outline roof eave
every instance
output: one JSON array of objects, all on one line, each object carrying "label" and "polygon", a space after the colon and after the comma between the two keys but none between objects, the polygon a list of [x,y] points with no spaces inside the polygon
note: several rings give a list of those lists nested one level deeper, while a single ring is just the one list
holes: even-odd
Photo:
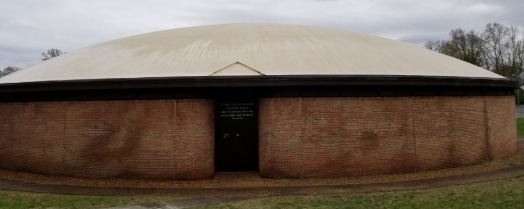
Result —
[{"label": "roof eave", "polygon": [[57,91],[91,90],[110,89],[147,89],[170,88],[195,88],[218,87],[266,87],[289,86],[454,86],[487,87],[518,88],[517,81],[504,78],[451,77],[441,76],[384,75],[268,75],[264,76],[211,76],[165,77],[131,78],[116,78],[84,80],[48,81],[17,83],[0,84],[0,92],[24,92]]}]

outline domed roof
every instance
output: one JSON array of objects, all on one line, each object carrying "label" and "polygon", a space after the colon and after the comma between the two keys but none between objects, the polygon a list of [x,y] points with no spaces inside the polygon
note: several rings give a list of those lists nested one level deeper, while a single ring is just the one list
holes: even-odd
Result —
[{"label": "domed roof", "polygon": [[504,78],[484,69],[448,56],[444,55],[416,46],[384,38],[339,30],[305,26],[273,24],[224,24],[174,29],[144,34],[112,41],[92,46],[51,59],[0,79],[0,83],[14,83],[48,81],[144,78],[199,76],[215,76],[312,75],[385,75],[430,76],[481,78]]}]

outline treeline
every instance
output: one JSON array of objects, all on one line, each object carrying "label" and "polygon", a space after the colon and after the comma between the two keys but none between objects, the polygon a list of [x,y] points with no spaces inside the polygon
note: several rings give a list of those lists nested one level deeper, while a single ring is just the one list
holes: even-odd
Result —
[{"label": "treeline", "polygon": [[522,79],[520,75],[524,66],[524,52],[523,35],[517,27],[504,25],[499,23],[490,23],[485,26],[483,31],[479,32],[472,30],[467,31],[461,28],[451,30],[449,39],[445,40],[430,41],[426,42],[425,47],[431,50],[439,52],[462,60],[481,67],[508,78],[517,80],[522,84]]},{"label": "treeline", "polygon": [[21,69],[21,68],[14,66],[9,66],[7,67],[2,70],[0,70],[0,77],[2,77],[6,75],[10,74],[17,71]]},{"label": "treeline", "polygon": [[[42,60],[44,61],[52,58],[57,57],[63,54],[64,54],[61,50],[52,48],[54,49],[50,49],[45,52],[41,53],[42,57],[43,56]],[[0,77],[2,77],[17,71],[21,70],[21,68],[19,67],[13,66],[9,66],[0,71]]]}]

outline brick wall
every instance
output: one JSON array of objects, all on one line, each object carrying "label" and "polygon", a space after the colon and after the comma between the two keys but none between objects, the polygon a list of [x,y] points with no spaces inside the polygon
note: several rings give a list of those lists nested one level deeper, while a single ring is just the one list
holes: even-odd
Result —
[{"label": "brick wall", "polygon": [[350,98],[273,98],[260,100],[259,143],[260,147],[259,170],[262,176],[276,178],[336,177],[410,172],[468,165],[507,156],[517,150],[514,100],[511,96],[494,96],[492,97],[418,97]]},{"label": "brick wall", "polygon": [[164,100],[144,101],[100,101],[66,102],[8,103],[0,103],[0,146],[0,168],[13,170],[58,175],[101,178],[113,177],[186,180],[193,179],[210,178],[214,176],[214,109],[212,100]]},{"label": "brick wall", "polygon": [[[492,97],[414,97],[316,98],[281,98],[259,99],[259,171],[264,177],[283,178],[336,177],[410,172],[468,165],[504,157],[516,151],[516,135],[513,96]],[[135,101],[36,102],[32,103],[0,103],[0,151],[0,168],[4,169],[55,175],[102,178],[112,177],[187,180],[214,177],[214,100],[142,100]]]}]

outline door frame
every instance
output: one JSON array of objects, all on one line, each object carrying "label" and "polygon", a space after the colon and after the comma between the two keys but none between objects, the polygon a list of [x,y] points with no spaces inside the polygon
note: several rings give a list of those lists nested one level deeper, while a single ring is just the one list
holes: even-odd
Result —
[{"label": "door frame", "polygon": [[[259,130],[259,103],[258,98],[253,98],[250,97],[246,98],[219,98],[215,99],[215,112],[214,110],[215,118],[215,136],[214,158],[215,172],[241,172],[258,171],[259,167],[259,138],[258,134]],[[252,126],[247,128],[248,131],[253,131],[256,133],[252,133],[252,137],[248,138],[251,140],[247,143],[252,149],[248,157],[249,161],[249,165],[243,165],[246,167],[233,170],[220,168],[219,166],[224,164],[219,162],[223,157],[218,156],[226,150],[218,150],[224,148],[219,144],[222,136],[220,128],[224,128],[220,124],[225,120],[232,120],[229,118],[225,119],[221,116],[221,112],[223,109],[220,105],[224,103],[234,104],[247,103],[253,103],[251,110],[253,114],[252,118],[249,118],[250,122],[245,124],[248,125],[251,121]],[[242,124],[240,121],[237,123]]]}]

